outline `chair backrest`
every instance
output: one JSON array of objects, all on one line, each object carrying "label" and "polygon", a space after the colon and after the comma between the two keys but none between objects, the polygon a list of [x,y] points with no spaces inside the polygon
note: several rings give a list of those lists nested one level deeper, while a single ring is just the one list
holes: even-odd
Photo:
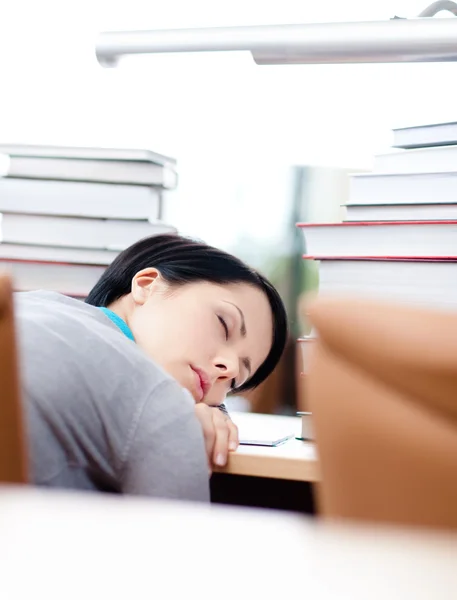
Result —
[{"label": "chair backrest", "polygon": [[6,275],[0,275],[0,483],[9,483],[18,484],[27,482],[27,461],[19,387],[19,380],[15,337],[13,311],[12,288],[10,278]]},{"label": "chair backrest", "polygon": [[323,482],[317,488],[318,504],[323,515],[327,517],[457,529],[457,314],[445,313],[347,298],[321,298],[309,304],[308,312],[319,337],[311,354],[306,386],[307,396],[312,413]]}]

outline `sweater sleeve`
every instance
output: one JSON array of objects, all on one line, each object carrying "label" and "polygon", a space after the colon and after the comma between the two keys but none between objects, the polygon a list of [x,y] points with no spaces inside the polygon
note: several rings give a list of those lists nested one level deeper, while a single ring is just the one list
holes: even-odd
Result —
[{"label": "sweater sleeve", "polygon": [[195,501],[209,501],[209,474],[202,430],[194,411],[194,403],[176,382],[165,381],[148,398],[127,444],[121,482],[122,493],[173,499]]}]

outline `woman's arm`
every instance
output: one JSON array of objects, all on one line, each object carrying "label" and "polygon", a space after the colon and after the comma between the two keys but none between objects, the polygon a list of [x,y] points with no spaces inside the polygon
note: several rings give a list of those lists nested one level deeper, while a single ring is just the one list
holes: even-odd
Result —
[{"label": "woman's arm", "polygon": [[165,381],[151,393],[133,430],[127,445],[121,477],[121,491],[126,494],[131,494],[192,501],[209,501],[209,475],[208,462],[205,450],[205,441],[199,421],[195,417],[195,406],[193,401],[176,382]]},{"label": "woman's arm", "polygon": [[238,428],[232,421],[226,411],[220,410],[220,406],[215,407],[211,407],[203,403],[198,403],[195,407],[195,411],[202,427],[205,440],[206,451],[208,458],[209,468],[211,469],[213,464],[221,467],[226,465],[229,451],[235,451],[239,445],[238,434]]}]

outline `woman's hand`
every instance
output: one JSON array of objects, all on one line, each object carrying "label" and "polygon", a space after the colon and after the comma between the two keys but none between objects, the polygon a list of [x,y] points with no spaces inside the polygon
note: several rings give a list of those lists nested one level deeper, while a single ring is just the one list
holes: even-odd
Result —
[{"label": "woman's hand", "polygon": [[198,403],[195,407],[196,415],[199,420],[203,430],[209,466],[211,470],[213,465],[224,467],[227,461],[228,452],[236,450],[239,443],[237,426],[232,422],[229,416],[225,414],[217,407],[211,407],[203,403]]}]

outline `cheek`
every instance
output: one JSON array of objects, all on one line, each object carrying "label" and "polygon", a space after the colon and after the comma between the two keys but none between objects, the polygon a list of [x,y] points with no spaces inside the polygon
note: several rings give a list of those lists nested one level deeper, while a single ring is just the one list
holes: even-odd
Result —
[{"label": "cheek", "polygon": [[147,309],[147,307],[142,307],[137,309],[131,319],[130,325],[136,342],[150,357],[160,363],[160,358],[168,353],[167,348],[167,342],[170,332],[170,325],[165,314],[158,314],[153,311]]},{"label": "cheek", "polygon": [[217,338],[217,324],[213,323],[207,314],[197,310],[190,310],[189,307],[182,306],[176,309],[170,304],[168,308],[161,307],[161,311],[142,307],[134,317],[131,324],[136,343],[150,356],[162,365],[166,362],[200,362],[214,351],[213,347]]},{"label": "cheek", "polygon": [[191,346],[195,349],[202,348],[209,344],[213,344],[217,334],[217,329],[216,316],[213,317],[209,311],[201,309],[200,307],[180,306],[178,309],[167,315],[167,324],[169,331],[169,337],[179,342],[180,347],[187,347]]}]

